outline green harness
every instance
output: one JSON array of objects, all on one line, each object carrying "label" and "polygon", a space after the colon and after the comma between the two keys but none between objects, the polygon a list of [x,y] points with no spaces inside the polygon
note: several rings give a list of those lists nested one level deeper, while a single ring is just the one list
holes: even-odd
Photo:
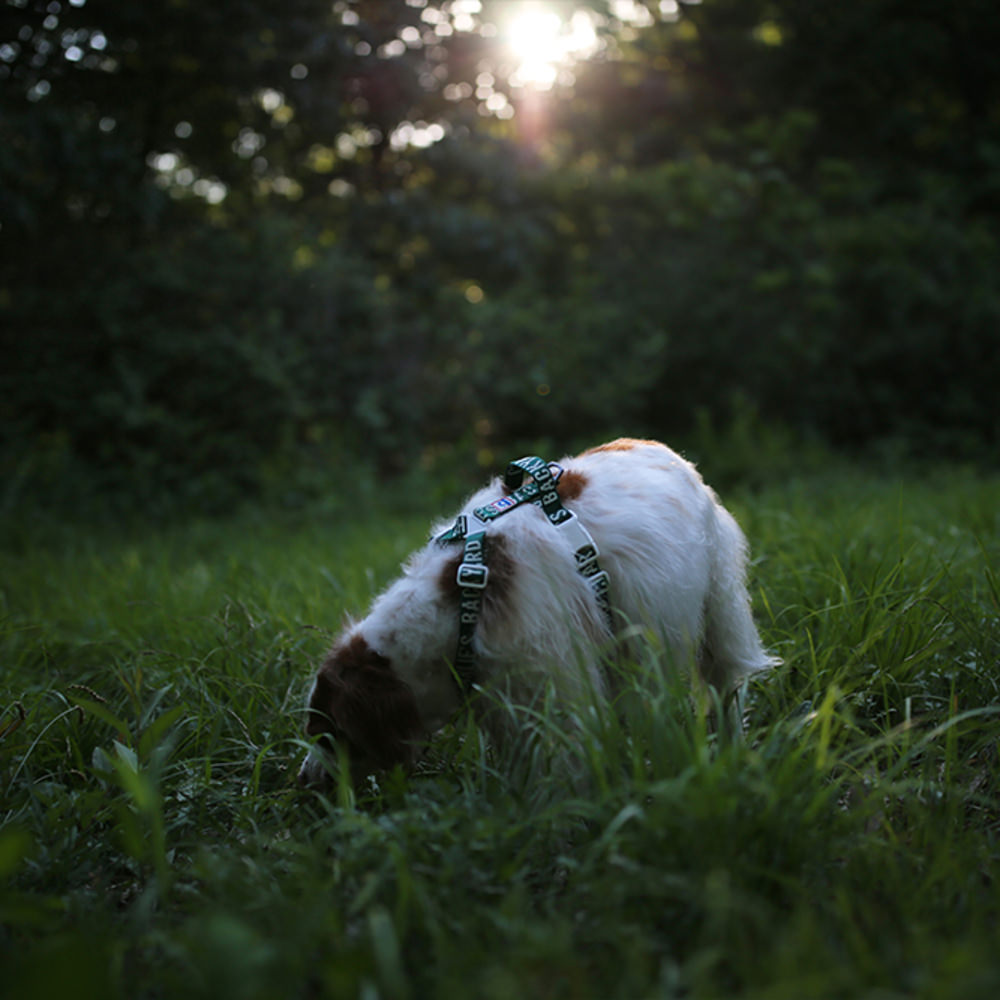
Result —
[{"label": "green harness", "polygon": [[572,544],[577,570],[588,582],[611,631],[613,618],[609,597],[609,577],[598,565],[599,551],[593,539],[574,513],[563,506],[556,487],[563,470],[554,463],[547,463],[533,455],[510,463],[503,478],[507,494],[467,514],[460,514],[453,526],[435,538],[437,543],[464,542],[463,557],[456,574],[460,595],[458,644],[453,666],[463,692],[468,692],[474,684],[475,655],[473,642],[482,606],[483,594],[489,580],[487,527],[493,521],[527,502],[541,507],[552,525],[567,536]]}]

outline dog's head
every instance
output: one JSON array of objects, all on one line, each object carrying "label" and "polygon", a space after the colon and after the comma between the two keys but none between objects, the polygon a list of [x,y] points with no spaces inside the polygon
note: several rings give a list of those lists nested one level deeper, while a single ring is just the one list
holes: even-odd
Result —
[{"label": "dog's head", "polygon": [[[364,620],[349,627],[319,668],[309,698],[306,734],[319,738],[299,772],[301,783],[326,787],[329,761],[322,744],[347,751],[355,784],[366,775],[400,765],[407,767],[415,762],[425,738],[447,722],[463,704],[463,693],[451,668],[457,646],[461,594],[455,578],[463,556],[462,548],[433,543],[407,561],[402,577],[380,595]],[[502,538],[496,537],[489,542],[489,581],[483,596],[477,634],[486,649],[496,648],[509,633],[509,591],[514,567]]]},{"label": "dog's head", "polygon": [[320,745],[332,741],[346,748],[350,762],[352,779],[356,784],[366,775],[400,764],[407,768],[414,762],[418,742],[425,733],[412,690],[396,674],[389,659],[372,649],[361,634],[353,634],[335,646],[319,669],[309,697],[306,733],[313,737],[322,737],[307,757],[299,773],[299,781],[306,785],[323,787],[328,784],[328,774]]}]

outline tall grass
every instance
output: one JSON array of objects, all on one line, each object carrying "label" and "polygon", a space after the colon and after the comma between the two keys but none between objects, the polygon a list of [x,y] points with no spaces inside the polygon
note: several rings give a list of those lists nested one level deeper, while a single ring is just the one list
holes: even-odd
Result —
[{"label": "tall grass", "polygon": [[430,510],[407,514],[377,505],[294,514],[249,509],[227,520],[84,530],[63,524],[10,525],[3,561],[3,714],[0,718],[0,951],[2,992],[12,997],[573,997],[994,997],[1000,989],[998,864],[1000,685],[1000,482],[960,472],[936,480],[887,478],[839,471],[728,499],[752,539],[754,601],[766,642],[786,663],[748,691],[748,735],[743,744],[721,744],[656,658],[628,666],[617,706],[592,705],[569,720],[540,694],[525,741],[498,751],[466,722],[441,733],[415,775],[388,774],[357,796],[345,787],[327,798],[297,789],[303,697],[311,669],[345,613],[360,611],[425,533]]}]

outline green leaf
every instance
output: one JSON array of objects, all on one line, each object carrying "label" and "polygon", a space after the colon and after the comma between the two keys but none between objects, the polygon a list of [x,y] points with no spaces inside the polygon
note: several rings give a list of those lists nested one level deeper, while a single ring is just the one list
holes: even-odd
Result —
[{"label": "green leaf", "polygon": [[130,738],[129,728],[126,722],[116,716],[106,707],[99,703],[70,693],[69,699],[72,703],[78,706],[88,713],[104,722],[117,731],[121,738],[126,740]]}]

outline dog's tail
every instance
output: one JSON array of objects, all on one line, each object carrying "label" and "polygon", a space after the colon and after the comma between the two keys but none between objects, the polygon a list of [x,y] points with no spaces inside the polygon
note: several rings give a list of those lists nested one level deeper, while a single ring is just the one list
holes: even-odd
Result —
[{"label": "dog's tail", "polygon": [[704,626],[699,665],[702,678],[725,696],[737,690],[746,677],[777,665],[782,662],[765,651],[753,619],[746,583],[747,541],[734,518],[719,504],[714,509],[711,577],[704,613]]}]

